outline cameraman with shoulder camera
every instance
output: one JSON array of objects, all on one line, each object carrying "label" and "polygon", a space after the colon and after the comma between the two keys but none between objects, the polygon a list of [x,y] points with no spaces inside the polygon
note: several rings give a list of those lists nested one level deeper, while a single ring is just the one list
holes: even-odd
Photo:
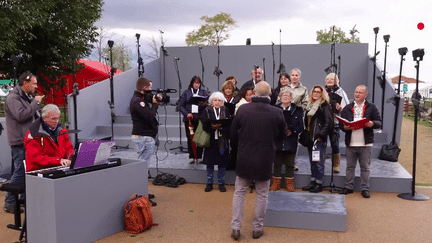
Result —
[{"label": "cameraman with shoulder camera", "polygon": [[151,156],[155,154],[155,139],[158,132],[158,121],[155,117],[160,103],[156,99],[155,95],[151,95],[152,85],[152,81],[145,78],[138,78],[136,85],[136,89],[130,103],[130,112],[133,124],[132,135],[132,139],[135,148],[139,156],[139,158],[150,163]]}]

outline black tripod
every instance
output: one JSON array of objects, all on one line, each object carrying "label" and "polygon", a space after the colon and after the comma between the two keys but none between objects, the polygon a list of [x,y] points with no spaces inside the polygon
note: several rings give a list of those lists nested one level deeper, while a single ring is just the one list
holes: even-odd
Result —
[{"label": "black tripod", "polygon": [[[419,108],[420,102],[418,94],[413,100],[413,104],[415,109],[414,126],[414,130],[413,153],[413,167],[412,174],[413,172],[412,181],[412,188],[411,186],[412,192],[410,193],[402,193],[397,196],[401,198],[409,200],[420,201],[424,201],[429,200],[429,197],[421,194],[417,194],[415,191],[416,164],[417,139],[417,129],[419,112]],[[423,59],[424,53],[424,49],[417,49],[413,51],[413,59],[417,62],[416,66],[416,92],[418,92],[419,84],[419,64]]]},{"label": "black tripod", "polygon": [[[188,153],[188,150],[182,146],[182,129],[181,114],[182,113],[178,112],[179,120],[179,132],[180,136],[179,145],[178,147],[172,148],[169,150],[174,150],[178,149],[181,153]],[[182,85],[179,72],[178,63],[179,59],[178,57],[174,57],[174,64],[177,74],[179,82],[179,90],[178,92],[179,96],[179,100],[180,100],[182,92]],[[177,154],[176,152],[175,154]]]},{"label": "black tripod", "polygon": [[[386,68],[387,50],[388,44],[390,36],[391,35],[385,35],[384,38],[385,44],[385,48],[384,67],[383,74],[379,79],[382,90],[382,101],[381,108],[382,120],[384,121],[384,108],[385,98],[386,80]],[[384,123],[383,121],[382,123],[381,130],[383,127]]]}]

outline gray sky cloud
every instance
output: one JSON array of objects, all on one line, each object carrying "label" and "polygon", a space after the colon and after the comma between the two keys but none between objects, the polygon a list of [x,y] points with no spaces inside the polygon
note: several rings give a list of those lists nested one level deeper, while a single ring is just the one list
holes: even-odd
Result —
[{"label": "gray sky cloud", "polygon": [[[320,1],[280,0],[268,1],[240,0],[200,1],[196,0],[184,1],[160,0],[128,0],[124,1],[110,0],[105,0],[102,17],[97,24],[106,28],[112,29],[119,40],[124,35],[123,41],[130,47],[132,53],[136,53],[135,39],[135,33],[141,33],[141,45],[147,51],[146,41],[153,36],[156,40],[160,41],[159,29],[165,31],[163,36],[166,46],[185,46],[185,37],[187,33],[200,27],[203,22],[199,18],[204,15],[213,16],[218,13],[223,12],[230,13],[239,26],[231,32],[231,38],[222,45],[244,45],[247,37],[252,39],[252,44],[269,45],[273,42],[279,44],[279,29],[282,29],[282,44],[316,44],[316,31],[328,28],[333,25],[340,27],[347,33],[356,25],[362,43],[369,43],[369,54],[373,55],[375,36],[373,32],[373,27],[380,27],[377,48],[381,53],[378,57],[378,65],[383,67],[384,57],[384,48],[383,35],[391,34],[388,50],[387,64],[388,76],[392,77],[399,74],[400,57],[397,52],[399,47],[408,47],[409,51],[404,64],[403,75],[415,77],[414,63],[411,52],[418,48],[425,48],[426,55],[421,65],[421,80],[432,81],[432,57],[428,57],[428,51],[432,49],[432,31],[432,16],[430,12],[432,5],[429,1],[415,0],[410,1],[400,0],[383,0],[346,1],[324,0]],[[420,22],[425,23],[425,29],[419,30],[416,25]]]}]

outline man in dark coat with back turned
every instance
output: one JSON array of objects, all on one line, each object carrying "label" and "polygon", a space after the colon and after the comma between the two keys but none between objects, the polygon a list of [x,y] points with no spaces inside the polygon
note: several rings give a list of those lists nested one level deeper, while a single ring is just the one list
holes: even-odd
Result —
[{"label": "man in dark coat with back turned", "polygon": [[282,110],[270,105],[270,98],[271,90],[269,85],[266,81],[261,81],[255,85],[255,91],[256,95],[252,97],[252,102],[241,106],[237,112],[231,128],[231,142],[239,145],[238,149],[236,169],[235,191],[233,199],[233,216],[231,224],[232,230],[232,238],[238,240],[240,237],[240,230],[243,218],[244,204],[245,195],[252,179],[256,181],[256,194],[255,216],[253,222],[253,238],[258,240],[263,234],[263,224],[267,202],[270,182],[272,175],[273,165],[275,156],[276,142],[284,138],[288,133]]}]

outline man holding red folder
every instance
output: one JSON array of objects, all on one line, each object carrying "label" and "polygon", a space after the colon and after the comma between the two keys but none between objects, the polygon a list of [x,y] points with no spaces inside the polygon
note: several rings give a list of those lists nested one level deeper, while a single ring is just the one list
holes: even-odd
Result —
[{"label": "man holding red folder", "polygon": [[349,121],[358,121],[368,117],[369,121],[364,124],[364,128],[357,129],[349,124],[340,123],[340,127],[346,134],[345,138],[346,148],[346,159],[347,163],[345,188],[339,193],[344,194],[353,193],[354,187],[355,168],[358,160],[360,165],[361,171],[360,175],[361,179],[361,193],[364,198],[370,198],[369,187],[371,150],[374,140],[374,134],[373,129],[381,128],[382,121],[378,110],[376,106],[366,100],[368,94],[366,85],[359,85],[355,90],[355,100],[344,107],[341,113],[341,117]]}]

